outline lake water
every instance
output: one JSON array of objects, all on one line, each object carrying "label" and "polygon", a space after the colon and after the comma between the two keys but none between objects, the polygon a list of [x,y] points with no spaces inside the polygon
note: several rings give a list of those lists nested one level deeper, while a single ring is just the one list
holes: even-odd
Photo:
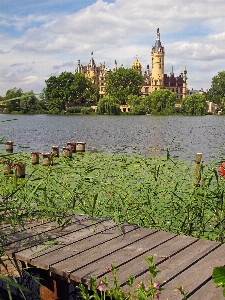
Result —
[{"label": "lake water", "polygon": [[[8,115],[0,114],[0,137],[4,136],[3,141],[14,140],[14,152],[27,151],[51,152],[51,145],[65,146],[66,142],[73,141],[86,142],[86,151],[130,153],[137,153],[145,155],[155,155],[166,154],[166,149],[169,148],[172,157],[177,157],[186,160],[193,160],[196,152],[203,152],[203,161],[210,161],[220,152],[217,161],[225,156],[224,144],[225,140],[225,116],[209,116],[195,117],[173,116],[111,116],[81,115],[65,116],[43,115]],[[5,148],[4,145],[1,145],[2,152]]]}]

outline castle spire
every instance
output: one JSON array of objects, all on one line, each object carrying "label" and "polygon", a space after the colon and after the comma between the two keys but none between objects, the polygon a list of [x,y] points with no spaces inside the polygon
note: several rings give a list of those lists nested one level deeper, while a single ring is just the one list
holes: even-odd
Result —
[{"label": "castle spire", "polygon": [[155,53],[158,52],[159,49],[161,45],[160,36],[159,28],[157,28],[156,39],[154,50]]}]

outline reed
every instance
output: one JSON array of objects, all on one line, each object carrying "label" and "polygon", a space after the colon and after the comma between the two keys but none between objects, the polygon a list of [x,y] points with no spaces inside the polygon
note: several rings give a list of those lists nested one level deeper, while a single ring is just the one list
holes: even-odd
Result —
[{"label": "reed", "polygon": [[[165,157],[157,157],[134,155],[126,155],[99,153],[86,153],[74,155],[72,158],[54,157],[51,165],[47,166],[40,164],[32,164],[30,154],[24,153],[17,154],[5,153],[1,155],[1,161],[8,160],[14,165],[21,163],[26,164],[26,171],[25,178],[19,178],[16,172],[6,175],[1,170],[0,177],[0,222],[11,224],[15,230],[24,226],[27,220],[54,220],[62,227],[67,225],[70,221],[72,213],[83,213],[96,218],[102,217],[116,221],[119,226],[122,221],[138,225],[206,239],[224,242],[224,222],[225,218],[224,191],[225,187],[223,178],[218,175],[218,164],[214,162],[205,165],[201,164],[199,168],[199,185],[195,185],[195,167],[194,162],[184,162],[171,158],[169,154]],[[6,281],[10,286],[10,279],[2,275],[1,279]],[[4,248],[0,243],[0,252],[4,254]],[[3,162],[0,167],[3,168]]]}]

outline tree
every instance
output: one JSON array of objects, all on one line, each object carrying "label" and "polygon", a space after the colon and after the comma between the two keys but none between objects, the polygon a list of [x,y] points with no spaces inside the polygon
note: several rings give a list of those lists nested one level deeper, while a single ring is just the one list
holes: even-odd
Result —
[{"label": "tree", "polygon": [[191,115],[205,115],[206,113],[206,99],[204,95],[198,94],[191,94],[182,99],[182,111],[184,114]]},{"label": "tree", "polygon": [[160,89],[154,91],[150,94],[144,99],[145,103],[146,112],[153,114],[165,114],[163,115],[173,114],[175,110],[176,96],[176,94],[167,89]]},{"label": "tree", "polygon": [[11,111],[18,110],[19,108],[20,98],[23,94],[23,92],[21,88],[19,88],[19,89],[15,87],[15,88],[7,90],[5,100],[10,100],[12,101],[7,101],[7,105],[8,103],[9,105],[7,108],[7,112],[10,113]]},{"label": "tree", "polygon": [[137,115],[141,115],[146,114],[146,109],[144,100],[141,96],[133,95],[129,95],[127,100],[127,104],[130,105],[130,110],[131,114]]},{"label": "tree", "polygon": [[125,104],[127,103],[127,99],[129,95],[139,95],[140,93],[140,89],[144,81],[144,79],[142,75],[141,75],[136,71],[132,69],[128,69],[120,68],[115,72],[110,73],[106,79],[105,84],[105,89],[106,95],[108,95],[112,97],[120,104]]},{"label": "tree", "polygon": [[84,75],[80,73],[62,72],[58,77],[52,76],[46,80],[46,87],[43,91],[44,97],[49,109],[53,113],[57,113],[65,110],[67,105],[80,105],[86,103],[90,103],[97,102],[98,94],[98,88],[88,79]]},{"label": "tree", "polygon": [[114,99],[109,96],[104,96],[106,97],[101,98],[98,103],[97,108],[97,113],[100,114],[105,114],[116,115],[120,114],[120,106]]},{"label": "tree", "polygon": [[6,104],[6,108],[5,113],[11,113],[12,111],[16,111],[24,114],[29,113],[33,113],[42,109],[40,104],[37,98],[33,92],[34,91],[26,92],[24,93],[21,88],[17,89],[18,88],[14,88],[7,91],[4,100]]},{"label": "tree", "polygon": [[23,114],[30,113],[34,113],[42,108],[40,106],[37,98],[33,92],[34,91],[31,91],[27,93],[24,93],[22,97],[20,99],[20,110]]},{"label": "tree", "polygon": [[211,87],[209,91],[209,95],[211,100],[215,103],[220,104],[224,104],[225,100],[225,71],[220,71],[222,72],[218,72],[218,75],[212,78]]}]

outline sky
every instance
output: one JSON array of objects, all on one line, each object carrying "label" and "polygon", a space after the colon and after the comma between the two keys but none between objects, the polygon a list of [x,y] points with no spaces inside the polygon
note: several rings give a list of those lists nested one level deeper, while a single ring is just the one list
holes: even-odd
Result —
[{"label": "sky", "polygon": [[225,0],[177,0],[173,1],[165,0],[46,0],[0,0],[0,95],[4,96],[9,89],[20,88],[25,92],[32,91],[39,94],[45,86],[45,80],[52,76],[57,76],[64,72],[74,72],[79,58],[84,66],[90,61],[91,51],[97,65],[105,61],[106,67],[113,68],[115,59],[120,67],[130,68],[137,55],[143,69],[146,70],[147,64],[151,65],[151,48],[155,43],[157,27],[160,31],[161,42],[165,50],[165,73],[170,74],[172,67],[176,77],[187,67],[188,88],[197,90],[210,88],[212,78],[225,69]]}]

